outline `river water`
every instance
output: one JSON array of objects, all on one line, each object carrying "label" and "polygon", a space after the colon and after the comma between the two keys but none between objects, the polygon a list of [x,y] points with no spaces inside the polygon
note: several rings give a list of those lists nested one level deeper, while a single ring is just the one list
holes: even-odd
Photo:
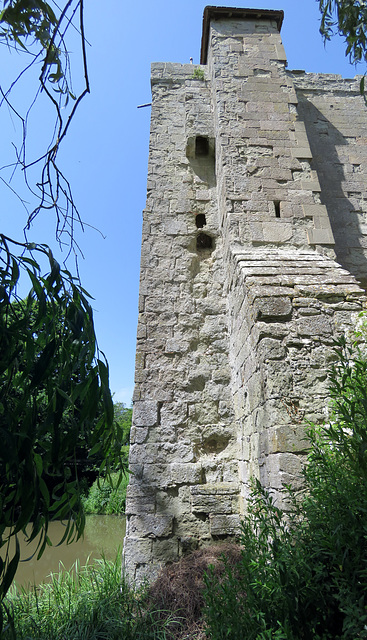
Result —
[{"label": "river water", "polygon": [[66,528],[62,522],[50,522],[48,534],[54,546],[47,547],[39,560],[35,557],[30,560],[25,560],[31,556],[36,547],[36,542],[27,545],[22,534],[18,535],[21,548],[21,560],[15,578],[15,584],[26,587],[32,584],[37,584],[46,580],[50,573],[57,573],[60,568],[70,569],[77,559],[82,566],[90,559],[101,558],[103,554],[106,559],[115,559],[117,553],[121,553],[125,529],[125,516],[119,516],[87,515],[86,524],[83,538],[68,545],[64,543],[60,546],[56,546],[62,538]]}]

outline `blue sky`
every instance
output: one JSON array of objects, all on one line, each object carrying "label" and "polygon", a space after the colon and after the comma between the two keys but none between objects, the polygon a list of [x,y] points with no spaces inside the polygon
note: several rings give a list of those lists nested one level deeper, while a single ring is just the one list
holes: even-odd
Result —
[{"label": "blue sky", "polygon": [[[188,63],[192,56],[195,64],[199,62],[203,10],[206,4],[200,0],[158,0],[136,4],[119,0],[105,0],[102,4],[87,0],[85,20],[86,36],[91,45],[87,50],[91,93],[82,103],[69,132],[61,155],[62,167],[72,185],[74,196],[83,220],[89,225],[84,232],[76,234],[85,256],[78,263],[83,284],[92,296],[98,340],[109,361],[111,386],[115,399],[129,404],[132,398],[137,314],[142,211],[145,204],[150,116],[150,108],[137,109],[137,105],[150,102],[150,63],[160,61]],[[268,9],[283,9],[285,13],[282,36],[288,59],[288,69],[303,69],[314,72],[339,73],[345,77],[353,77],[357,71],[345,59],[343,42],[335,39],[324,48],[319,31],[318,1],[314,0],[250,0],[244,6],[221,0],[220,6],[243,6]],[[22,238],[21,230],[25,222],[25,211],[7,189],[0,185],[2,231],[18,239]],[[0,167],[13,160],[11,142],[16,135],[15,123],[6,112],[0,115],[0,126],[3,133],[0,155]],[[43,214],[36,220],[29,239],[54,245],[54,220]],[[2,47],[0,51],[1,85],[12,80],[20,62],[19,56]],[[31,151],[41,145],[48,116],[41,108],[35,115],[29,130],[29,147]],[[24,104],[34,92],[34,77],[20,89],[17,99]]]}]

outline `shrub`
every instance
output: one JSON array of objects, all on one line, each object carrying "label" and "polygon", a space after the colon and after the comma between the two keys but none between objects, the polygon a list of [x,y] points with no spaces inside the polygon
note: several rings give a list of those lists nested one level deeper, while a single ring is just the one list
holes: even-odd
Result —
[{"label": "shrub", "polygon": [[194,71],[192,77],[194,79],[204,80],[205,78],[204,70],[201,68],[198,67],[194,69]]},{"label": "shrub", "polygon": [[319,427],[312,426],[309,431],[311,449],[307,466],[304,472],[305,492],[300,499],[288,488],[287,493],[292,506],[291,513],[286,513],[276,507],[271,497],[258,483],[254,484],[248,513],[243,524],[241,540],[242,546],[241,560],[236,574],[228,567],[225,579],[218,581],[210,571],[206,578],[206,614],[209,636],[214,640],[243,640],[263,640],[270,638],[293,640],[326,640],[367,638],[367,362],[357,347],[349,347],[342,340],[337,346],[338,361],[331,372],[330,379],[333,412],[330,424]]}]

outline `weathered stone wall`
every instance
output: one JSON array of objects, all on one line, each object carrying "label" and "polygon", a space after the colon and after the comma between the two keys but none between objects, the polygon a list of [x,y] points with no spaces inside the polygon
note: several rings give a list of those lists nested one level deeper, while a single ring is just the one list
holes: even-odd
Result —
[{"label": "weathered stone wall", "polygon": [[[138,581],[155,576],[163,564],[202,544],[236,533],[247,500],[250,475],[256,476],[282,500],[278,491],[284,482],[298,483],[306,446],[303,427],[305,419],[322,420],[327,406],[327,372],[334,337],[352,328],[354,315],[363,307],[363,293],[355,278],[364,277],[363,224],[364,202],[363,179],[365,154],[362,142],[367,119],[361,110],[361,99],[350,82],[342,86],[359,114],[353,127],[343,120],[342,140],[335,132],[342,120],[340,113],[325,123],[335,101],[340,111],[345,108],[336,99],[342,81],[329,79],[334,91],[323,89],[318,77],[287,72],[277,21],[265,11],[256,16],[238,12],[219,15],[209,8],[210,25],[206,65],[153,64],[152,69],[152,108],[147,205],[144,213],[134,406],[130,461],[132,473],[127,502],[127,531],[124,549],[126,572]],[[350,200],[358,193],[359,221],[354,210],[345,218],[345,200]],[[346,246],[338,232],[340,219],[348,230]],[[332,167],[324,165],[332,146]],[[321,129],[328,138],[328,146],[320,142]],[[347,178],[340,182],[340,166]]]},{"label": "weathered stone wall", "polygon": [[320,187],[320,200],[326,207],[335,240],[335,251],[337,260],[366,286],[367,280],[367,199],[366,185],[367,165],[367,128],[366,105],[359,91],[360,78],[343,79],[339,76],[308,74],[304,72],[291,72],[287,75],[293,79],[299,102],[298,110],[300,119],[304,122],[309,140],[313,158],[312,162],[318,176]]},{"label": "weathered stone wall", "polygon": [[[127,501],[128,524],[125,552],[127,570],[138,579],[147,574],[154,575],[163,562],[177,559],[180,554],[217,534],[233,530],[233,514],[238,525],[238,444],[233,428],[233,406],[230,388],[229,349],[226,298],[223,291],[224,279],[222,238],[219,232],[216,198],[215,160],[211,146],[214,137],[209,86],[201,80],[193,79],[193,65],[157,65],[152,66],[152,90],[153,96],[147,207],[144,212],[139,315],[133,426],[131,440],[130,465],[132,472]],[[194,153],[197,135],[205,136],[210,147],[207,156]]]},{"label": "weathered stone wall", "polygon": [[243,503],[248,498],[250,476],[258,477],[264,485],[278,495],[278,504],[282,502],[279,491],[285,483],[300,486],[301,470],[307,445],[303,427],[305,419],[318,422],[324,420],[327,406],[327,370],[333,356],[333,338],[350,330],[351,314],[362,310],[361,292],[353,277],[328,258],[311,251],[261,249],[249,251],[237,251],[234,255],[230,288],[231,324],[232,386],[237,421],[242,425],[239,476]]}]

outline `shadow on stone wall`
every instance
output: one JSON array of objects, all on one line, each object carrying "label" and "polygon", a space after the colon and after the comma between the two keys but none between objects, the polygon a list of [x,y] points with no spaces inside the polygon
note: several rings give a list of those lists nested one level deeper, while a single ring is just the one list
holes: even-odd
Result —
[{"label": "shadow on stone wall", "polygon": [[[335,249],[337,261],[346,269],[355,276],[365,289],[367,285],[367,236],[363,231],[363,225],[367,216],[367,201],[363,197],[363,190],[362,182],[365,178],[362,165],[358,160],[358,147],[355,141],[357,137],[345,137],[310,100],[299,92],[299,103],[298,112],[305,125],[313,158],[310,166],[317,172],[321,188],[321,203],[326,206],[335,240]],[[335,121],[340,115],[345,118],[348,112],[347,108],[340,113],[336,112]],[[354,114],[350,114],[351,120]]]}]

